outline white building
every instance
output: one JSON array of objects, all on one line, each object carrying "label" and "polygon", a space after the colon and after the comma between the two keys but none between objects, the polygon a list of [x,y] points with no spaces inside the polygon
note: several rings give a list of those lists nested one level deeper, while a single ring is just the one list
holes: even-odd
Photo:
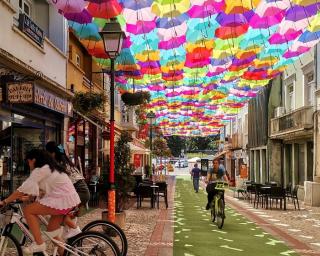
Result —
[{"label": "white building", "polygon": [[0,81],[1,85],[0,98],[0,159],[4,164],[0,171],[2,194],[6,193],[14,188],[24,180],[25,176],[29,173],[25,166],[24,159],[25,152],[34,147],[44,146],[46,142],[53,140],[59,143],[65,142],[65,123],[72,111],[72,105],[68,99],[72,96],[66,89],[67,55],[67,22],[57,11],[53,6],[42,0],[1,0],[0,5]]}]

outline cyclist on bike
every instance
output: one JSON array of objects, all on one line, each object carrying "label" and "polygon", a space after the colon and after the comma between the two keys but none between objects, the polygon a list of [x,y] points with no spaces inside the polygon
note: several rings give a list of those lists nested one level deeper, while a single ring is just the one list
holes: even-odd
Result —
[{"label": "cyclist on bike", "polygon": [[[206,210],[209,210],[211,205],[211,203],[215,195],[215,194],[219,191],[215,189],[217,182],[224,182],[229,183],[228,176],[227,178],[226,172],[224,166],[220,165],[219,159],[214,159],[213,162],[213,168],[208,171],[206,183],[208,184],[206,188],[208,201],[206,206]],[[224,201],[224,196],[223,199]]]}]

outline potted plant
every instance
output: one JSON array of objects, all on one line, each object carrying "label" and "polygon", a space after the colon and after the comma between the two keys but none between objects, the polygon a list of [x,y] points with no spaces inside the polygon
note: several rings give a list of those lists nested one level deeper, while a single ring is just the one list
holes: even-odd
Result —
[{"label": "potted plant", "polygon": [[103,109],[106,99],[105,95],[103,93],[87,92],[76,92],[72,101],[74,109],[84,114],[86,114],[94,110],[99,109]]},{"label": "potted plant", "polygon": [[[115,149],[115,175],[116,197],[116,222],[119,226],[124,228],[125,224],[125,211],[128,207],[129,197],[130,199],[129,193],[133,191],[135,187],[135,179],[132,175],[135,169],[130,162],[131,155],[129,143],[133,140],[129,133],[123,132],[120,137],[116,144]],[[104,216],[107,212],[103,212],[103,218],[105,218]],[[106,177],[110,176],[107,173]]]},{"label": "potted plant", "polygon": [[122,102],[123,101],[126,105],[133,106],[149,103],[151,96],[149,92],[143,91],[139,91],[134,93],[126,92],[121,95]]}]

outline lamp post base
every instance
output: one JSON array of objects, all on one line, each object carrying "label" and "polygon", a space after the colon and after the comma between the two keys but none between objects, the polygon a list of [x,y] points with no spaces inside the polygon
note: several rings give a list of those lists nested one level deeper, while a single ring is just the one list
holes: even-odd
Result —
[{"label": "lamp post base", "polygon": [[116,191],[114,189],[110,189],[108,192],[108,220],[113,223],[115,223],[116,218],[115,209],[115,205],[116,193],[115,195]]}]

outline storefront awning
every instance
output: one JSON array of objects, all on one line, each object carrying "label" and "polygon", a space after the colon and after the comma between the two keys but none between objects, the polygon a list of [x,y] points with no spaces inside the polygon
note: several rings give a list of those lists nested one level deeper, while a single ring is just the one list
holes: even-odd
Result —
[{"label": "storefront awning", "polygon": [[137,154],[149,154],[150,152],[150,150],[145,148],[139,147],[135,145],[132,143],[130,143],[130,149],[132,153]]}]

